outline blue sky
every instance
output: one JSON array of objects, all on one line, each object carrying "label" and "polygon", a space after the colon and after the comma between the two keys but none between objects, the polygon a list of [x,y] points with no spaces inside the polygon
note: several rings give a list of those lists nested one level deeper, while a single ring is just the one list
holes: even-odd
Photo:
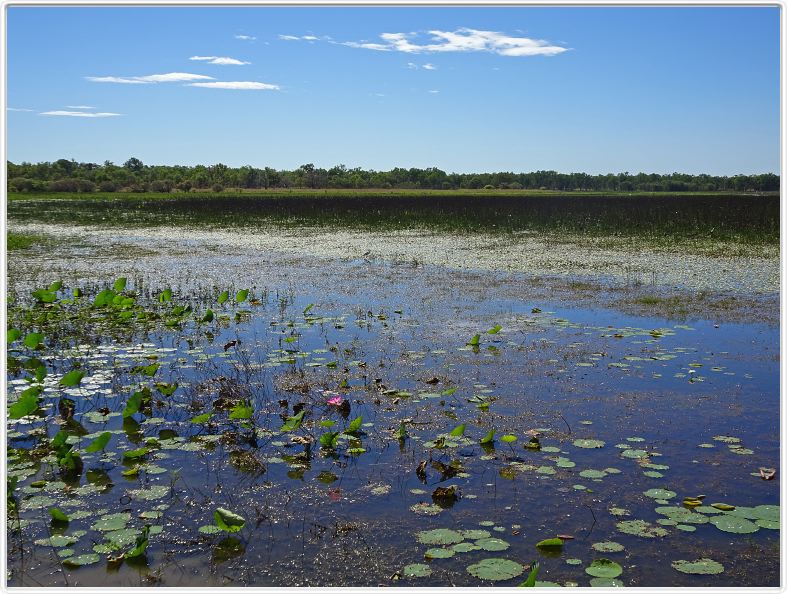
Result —
[{"label": "blue sky", "polygon": [[450,172],[495,171],[680,172],[722,174],[779,172],[779,13],[776,7],[469,8],[157,7],[9,7],[7,15],[7,156],[12,162],[66,159],[121,163],[133,155],[147,164],[224,164],[295,168],[304,163],[380,169],[435,166]]}]

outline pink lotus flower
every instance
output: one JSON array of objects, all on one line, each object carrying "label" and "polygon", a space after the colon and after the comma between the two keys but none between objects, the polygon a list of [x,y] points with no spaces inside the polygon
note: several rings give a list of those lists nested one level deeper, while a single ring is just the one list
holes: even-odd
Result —
[{"label": "pink lotus flower", "polygon": [[343,398],[341,396],[337,395],[327,400],[327,404],[331,406],[341,406],[343,402]]}]

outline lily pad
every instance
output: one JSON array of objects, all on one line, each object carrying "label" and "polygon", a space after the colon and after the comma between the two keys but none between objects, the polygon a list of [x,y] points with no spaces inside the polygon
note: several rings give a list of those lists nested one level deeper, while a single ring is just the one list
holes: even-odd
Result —
[{"label": "lily pad", "polygon": [[650,489],[642,493],[648,497],[655,499],[667,500],[675,497],[677,494],[676,492],[665,489],[657,488],[653,488],[655,489]]},{"label": "lily pad", "polygon": [[451,557],[455,555],[456,551],[450,548],[429,548],[425,553],[425,558],[430,559],[447,558]]},{"label": "lily pad", "polygon": [[606,472],[599,470],[591,469],[587,469],[580,472],[579,475],[584,478],[597,479],[604,478],[602,477],[608,476]]},{"label": "lily pad", "polygon": [[745,518],[736,516],[731,514],[726,514],[718,516],[712,517],[708,520],[720,530],[727,532],[739,534],[745,534],[757,532],[760,528],[756,524]]},{"label": "lily pad", "polygon": [[592,546],[593,549],[600,552],[616,552],[623,551],[625,547],[619,543],[612,541],[595,542]]},{"label": "lily pad", "polygon": [[464,530],[460,531],[461,535],[466,539],[472,540],[476,540],[490,537],[491,533],[485,530],[477,529],[471,529],[469,530]]},{"label": "lily pad", "polygon": [[648,452],[644,450],[636,449],[627,449],[621,452],[621,456],[626,458],[639,459],[648,457]]},{"label": "lily pad", "polygon": [[776,505],[760,505],[753,508],[752,514],[758,519],[776,521],[778,521],[780,517],[780,506]]},{"label": "lily pad", "polygon": [[420,515],[434,516],[442,512],[443,508],[435,504],[419,503],[409,507],[409,509],[413,512]]},{"label": "lily pad", "polygon": [[591,576],[603,578],[615,578],[622,574],[623,570],[622,566],[615,562],[605,558],[600,558],[593,561],[589,566],[585,568],[585,572]]},{"label": "lily pad", "polygon": [[573,441],[573,445],[580,448],[591,449],[600,448],[604,447],[606,442],[601,440],[589,439],[577,439]]},{"label": "lily pad", "polygon": [[117,513],[101,517],[90,527],[94,530],[101,531],[113,531],[125,528],[127,522],[131,520],[131,513]]},{"label": "lily pad", "polygon": [[509,543],[501,539],[495,538],[485,538],[483,539],[476,540],[475,544],[482,549],[487,551],[494,552],[506,550],[510,547]]},{"label": "lily pad", "polygon": [[482,560],[478,563],[468,566],[467,571],[473,576],[483,580],[496,581],[504,581],[518,576],[522,574],[524,570],[524,566],[514,561],[500,558],[488,558]]},{"label": "lily pad", "polygon": [[661,506],[656,508],[655,509],[656,513],[667,516],[670,519],[678,523],[695,524],[703,524],[708,523],[709,519],[707,515],[697,513],[692,510],[683,507],[675,506]]},{"label": "lily pad", "polygon": [[651,524],[642,520],[627,520],[616,523],[616,526],[619,531],[628,534],[649,538],[662,537],[667,535],[668,531],[665,529]]},{"label": "lily pad", "polygon": [[602,578],[598,577],[590,580],[590,587],[623,587],[624,585],[622,581],[616,579],[606,578]]},{"label": "lily pad", "polygon": [[451,548],[456,552],[463,553],[477,550],[481,550],[479,546],[473,543],[466,542],[462,542],[452,545]]},{"label": "lily pad", "polygon": [[430,545],[449,545],[458,543],[464,540],[464,536],[459,532],[454,530],[441,528],[427,531],[418,532],[416,536],[417,539],[420,543]]},{"label": "lily pad", "polygon": [[432,574],[431,568],[427,564],[416,563],[405,566],[402,571],[406,577],[426,577]]},{"label": "lily pad", "polygon": [[722,573],[724,569],[723,565],[717,562],[707,558],[702,558],[694,561],[680,560],[673,561],[671,564],[674,569],[680,572],[688,574],[705,575],[714,575]]},{"label": "lily pad", "polygon": [[69,557],[63,560],[63,564],[67,566],[74,567],[78,567],[99,562],[101,558],[99,554],[93,553],[88,554],[84,554],[82,555]]}]

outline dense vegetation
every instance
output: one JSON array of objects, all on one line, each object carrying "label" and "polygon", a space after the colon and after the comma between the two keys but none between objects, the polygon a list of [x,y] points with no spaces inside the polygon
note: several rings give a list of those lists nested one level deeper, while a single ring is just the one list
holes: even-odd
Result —
[{"label": "dense vegetation", "polygon": [[146,165],[136,158],[131,158],[122,165],[116,165],[108,161],[100,164],[61,159],[54,162],[8,164],[8,190],[20,192],[163,192],[201,190],[293,188],[400,189],[431,189],[435,190],[484,189],[583,191],[706,192],[726,191],[737,192],[765,192],[779,190],[779,175],[771,174],[720,176],[682,174],[630,173],[591,175],[584,173],[559,173],[555,171],[475,173],[447,173],[437,168],[395,168],[389,171],[366,170],[338,165],[327,170],[308,163],[294,170],[277,170],[269,167],[259,168],[248,166],[233,168],[220,163],[209,166],[172,166]]}]

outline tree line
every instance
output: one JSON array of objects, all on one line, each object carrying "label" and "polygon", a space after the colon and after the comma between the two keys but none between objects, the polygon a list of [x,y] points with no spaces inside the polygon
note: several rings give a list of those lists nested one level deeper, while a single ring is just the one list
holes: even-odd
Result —
[{"label": "tree line", "polygon": [[214,165],[178,166],[146,165],[133,156],[120,166],[106,160],[103,164],[77,162],[73,160],[61,159],[53,162],[8,164],[7,190],[17,192],[160,192],[211,190],[218,192],[227,189],[282,189],[286,188],[339,189],[417,189],[444,190],[471,189],[531,189],[575,191],[713,192],[717,191],[760,192],[778,191],[780,177],[771,173],[748,175],[721,176],[683,174],[625,173],[592,175],[585,173],[560,173],[555,171],[475,173],[448,173],[437,168],[394,168],[389,171],[367,170],[340,165],[327,169],[305,164],[294,170],[278,170],[270,167],[258,168],[250,166],[232,167],[219,163]]}]

